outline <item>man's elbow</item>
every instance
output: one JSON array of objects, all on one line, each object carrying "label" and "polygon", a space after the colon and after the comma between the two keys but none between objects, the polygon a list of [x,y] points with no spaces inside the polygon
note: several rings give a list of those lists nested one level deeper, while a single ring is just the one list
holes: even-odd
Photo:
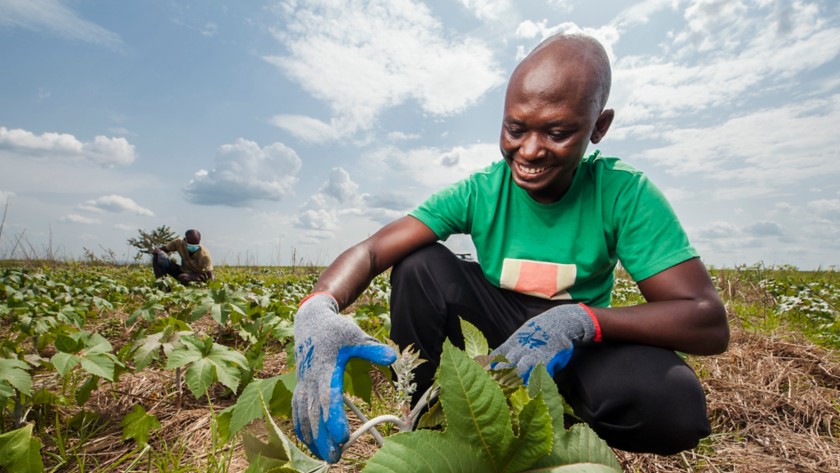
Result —
[{"label": "man's elbow", "polygon": [[730,337],[730,330],[725,306],[718,300],[714,303],[710,304],[708,316],[710,321],[714,321],[709,326],[707,330],[707,338],[706,355],[716,355],[725,352],[728,348]]}]

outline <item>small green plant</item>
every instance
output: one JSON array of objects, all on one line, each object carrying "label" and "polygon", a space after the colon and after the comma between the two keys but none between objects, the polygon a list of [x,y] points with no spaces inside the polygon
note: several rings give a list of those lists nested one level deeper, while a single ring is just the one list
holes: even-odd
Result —
[{"label": "small green plant", "polygon": [[[411,410],[401,408],[400,416],[385,414],[369,420],[351,403],[347,403],[364,423],[341,448],[345,451],[369,429],[381,443],[381,448],[368,460],[363,472],[405,473],[489,471],[515,473],[524,471],[614,473],[622,471],[618,461],[606,443],[585,424],[577,424],[566,430],[563,416],[571,410],[559,394],[553,380],[542,365],[536,368],[526,388],[510,369],[491,374],[472,357],[486,361],[489,349],[486,340],[474,326],[462,321],[467,352],[458,349],[446,340],[435,385],[423,397],[423,403],[433,399],[438,391],[444,430],[410,430],[424,406],[420,404]],[[251,398],[260,403],[269,431],[269,441],[265,443],[248,434],[244,438],[245,449],[251,462],[251,471],[326,471],[328,464],[311,458],[299,449],[275,426],[270,407],[269,391],[255,388]],[[393,368],[397,376],[398,406],[409,399],[413,389],[411,370],[419,364],[418,356],[410,350],[404,350]],[[398,425],[399,433],[383,439],[373,428],[384,421]],[[248,421],[256,417],[254,410],[250,408]]]}]

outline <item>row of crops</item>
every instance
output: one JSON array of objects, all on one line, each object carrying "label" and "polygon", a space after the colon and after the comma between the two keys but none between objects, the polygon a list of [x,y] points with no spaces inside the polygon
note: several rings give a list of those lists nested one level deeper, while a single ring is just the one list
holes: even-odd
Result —
[{"label": "row of crops", "polygon": [[[313,268],[220,268],[219,280],[201,288],[155,282],[147,268],[139,266],[95,266],[70,264],[35,267],[0,267],[0,469],[13,472],[80,471],[78,453],[86,438],[55,426],[84,422],[89,412],[86,406],[93,394],[127,375],[140,376],[147,370],[167,373],[173,403],[178,407],[187,402],[212,404],[222,398],[230,400],[228,408],[214,410],[212,441],[219,446],[245,441],[253,472],[284,464],[288,471],[327,467],[300,456],[289,429],[272,421],[288,417],[294,375],[289,373],[294,360],[290,346],[293,318],[299,300],[308,294],[318,275]],[[754,291],[765,311],[768,301],[774,316],[793,318],[823,344],[840,348],[840,327],[837,309],[840,295],[834,271],[808,275],[797,271],[770,271],[760,267],[717,272],[714,276],[725,299],[733,284]],[[388,279],[380,275],[352,309],[352,316],[367,332],[384,341],[388,336]],[[137,447],[104,470],[119,464],[128,472],[148,450],[159,421],[140,404],[121,417],[122,440]],[[349,392],[370,404],[372,388],[367,364],[350,365],[346,384]],[[613,298],[617,306],[642,300],[633,283],[619,276]],[[263,417],[270,435],[268,445],[244,431],[245,425]],[[516,389],[505,389],[505,396],[520,396],[518,415],[540,393],[522,393]],[[203,471],[227,471],[231,459],[207,458]],[[263,368],[270,357],[286,360],[280,370],[267,374]],[[77,446],[71,451],[65,448],[70,442]]]}]

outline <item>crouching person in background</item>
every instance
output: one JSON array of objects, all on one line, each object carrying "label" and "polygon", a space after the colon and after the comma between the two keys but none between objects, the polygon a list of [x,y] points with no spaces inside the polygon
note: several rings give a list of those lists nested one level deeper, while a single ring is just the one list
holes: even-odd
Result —
[{"label": "crouching person in background", "polygon": [[[170,275],[185,286],[195,282],[202,282],[215,279],[211,255],[207,248],[200,244],[201,236],[199,230],[191,229],[185,232],[184,238],[178,238],[161,247],[155,248],[152,256],[152,265],[155,276],[158,280],[166,275]],[[169,253],[177,252],[180,256],[181,264],[176,263],[169,258]]]}]

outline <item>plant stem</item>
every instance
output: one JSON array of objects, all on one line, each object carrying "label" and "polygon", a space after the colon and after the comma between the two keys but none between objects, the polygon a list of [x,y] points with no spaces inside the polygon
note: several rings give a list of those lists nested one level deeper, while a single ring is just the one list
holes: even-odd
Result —
[{"label": "plant stem", "polygon": [[[364,423],[370,422],[369,420],[361,411],[348,397],[349,396],[344,395],[343,398],[345,403],[358,418]],[[383,446],[384,442],[383,438],[375,427],[371,429],[371,433],[374,438],[379,446]]]},{"label": "plant stem", "polygon": [[402,431],[410,430],[411,426],[398,417],[397,416],[388,414],[375,417],[375,418],[368,421],[351,434],[347,442],[342,447],[342,452],[347,451],[352,444],[368,430],[381,423],[386,422],[390,422],[396,424],[400,429]]},{"label": "plant stem", "polygon": [[406,422],[409,428],[401,431],[410,431],[412,427],[416,424],[418,418],[431,401],[438,397],[440,387],[433,384],[422,396],[415,407],[411,411]]}]

